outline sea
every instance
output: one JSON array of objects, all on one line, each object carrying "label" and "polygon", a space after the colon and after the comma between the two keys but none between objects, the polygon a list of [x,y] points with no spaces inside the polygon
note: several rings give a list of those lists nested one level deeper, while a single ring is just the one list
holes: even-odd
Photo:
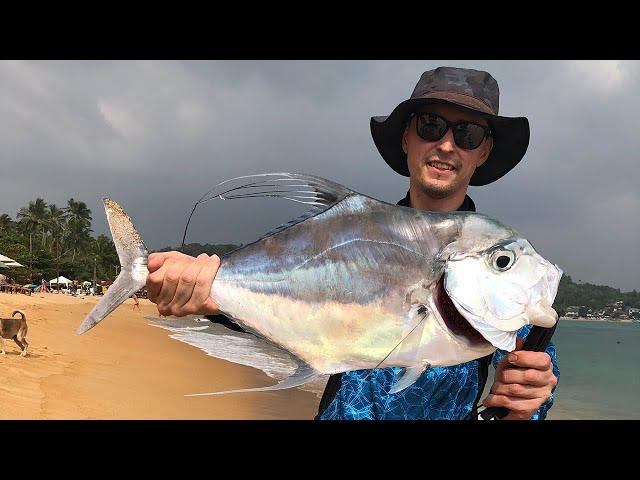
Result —
[{"label": "sea", "polygon": [[[554,394],[554,404],[547,416],[547,420],[618,419],[640,419],[640,323],[626,323],[607,321],[588,321],[561,319],[552,340],[557,349],[560,378]],[[284,351],[275,349],[267,351],[263,345],[254,342],[251,335],[233,332],[219,325],[215,325],[205,319],[191,317],[186,319],[167,318],[157,319],[148,318],[152,325],[168,330],[171,337],[201,349],[205,354],[220,357],[229,361],[262,369],[275,380],[279,381],[288,376],[295,370],[295,364]],[[320,397],[326,382],[326,377],[300,388]],[[493,381],[493,368],[490,368],[490,374],[485,391],[487,393]],[[237,388],[246,388],[250,386],[242,385]],[[279,361],[273,361],[274,355]]]},{"label": "sea", "polygon": [[554,404],[548,415],[548,419],[640,419],[640,322],[626,323],[614,321],[585,321],[560,319],[553,340],[557,348],[560,376],[555,395]]},{"label": "sea", "polygon": [[[556,346],[560,376],[554,395],[554,403],[547,416],[547,420],[575,420],[596,419],[605,420],[628,419],[640,419],[640,323],[626,323],[615,321],[576,320],[561,318],[554,334],[552,341]],[[488,392],[493,380],[493,368],[490,368],[489,377],[483,398]]]}]

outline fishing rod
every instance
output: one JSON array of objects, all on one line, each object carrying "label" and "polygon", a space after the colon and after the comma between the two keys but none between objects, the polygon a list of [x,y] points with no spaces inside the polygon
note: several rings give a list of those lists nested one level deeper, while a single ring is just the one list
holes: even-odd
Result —
[{"label": "fishing rod", "polygon": [[[557,321],[554,326],[548,328],[537,326],[532,327],[523,345],[522,350],[541,352],[545,352],[548,346],[557,326]],[[478,420],[494,420],[503,418],[511,411],[504,407],[489,407],[478,412]]]}]

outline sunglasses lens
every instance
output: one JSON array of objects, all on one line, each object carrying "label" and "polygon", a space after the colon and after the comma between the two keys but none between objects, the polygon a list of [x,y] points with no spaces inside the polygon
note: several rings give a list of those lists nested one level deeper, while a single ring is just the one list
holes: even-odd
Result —
[{"label": "sunglasses lens", "polygon": [[457,145],[464,149],[474,149],[479,147],[485,137],[485,130],[479,125],[472,123],[463,123],[457,125],[454,129],[454,138]]},{"label": "sunglasses lens", "polygon": [[[449,127],[447,120],[435,114],[427,112],[416,113],[416,123],[418,135],[423,139],[429,141],[438,141],[445,135]],[[472,122],[463,122],[455,124],[452,128],[455,142],[461,148],[471,150],[478,148],[486,136],[485,130],[482,126]]]},{"label": "sunglasses lens", "polygon": [[427,113],[423,113],[416,116],[417,128],[418,135],[425,140],[430,141],[436,141],[442,138],[446,132],[448,127],[446,121],[442,118],[436,115]]}]

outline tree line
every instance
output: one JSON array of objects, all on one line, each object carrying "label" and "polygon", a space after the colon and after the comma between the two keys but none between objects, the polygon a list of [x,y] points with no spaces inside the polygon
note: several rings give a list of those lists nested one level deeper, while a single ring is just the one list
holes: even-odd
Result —
[{"label": "tree line", "polygon": [[640,293],[635,290],[628,292],[621,292],[620,288],[615,288],[608,286],[591,284],[591,283],[574,282],[571,276],[567,275],[563,275],[561,279],[556,298],[553,306],[560,315],[565,315],[568,306],[586,306],[587,308],[598,309],[604,308],[607,305],[621,300],[627,307],[640,308]]},{"label": "tree line", "polygon": [[94,266],[97,280],[111,280],[115,277],[119,264],[117,253],[112,240],[105,235],[91,236],[92,212],[84,202],[70,198],[63,207],[38,198],[21,208],[13,219],[9,214],[0,214],[0,252],[24,265],[24,267],[0,269],[0,272],[22,284],[29,281],[37,283],[42,279],[49,280],[62,275],[71,279],[92,280],[94,275]]}]

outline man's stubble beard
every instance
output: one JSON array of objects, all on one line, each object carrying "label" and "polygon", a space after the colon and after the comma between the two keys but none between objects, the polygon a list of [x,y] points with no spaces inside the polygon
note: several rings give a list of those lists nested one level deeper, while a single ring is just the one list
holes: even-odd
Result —
[{"label": "man's stubble beard", "polygon": [[439,185],[423,181],[419,181],[418,185],[421,191],[427,196],[431,198],[440,200],[449,197],[454,194],[459,190],[461,186],[459,181],[455,181],[448,185]]}]

